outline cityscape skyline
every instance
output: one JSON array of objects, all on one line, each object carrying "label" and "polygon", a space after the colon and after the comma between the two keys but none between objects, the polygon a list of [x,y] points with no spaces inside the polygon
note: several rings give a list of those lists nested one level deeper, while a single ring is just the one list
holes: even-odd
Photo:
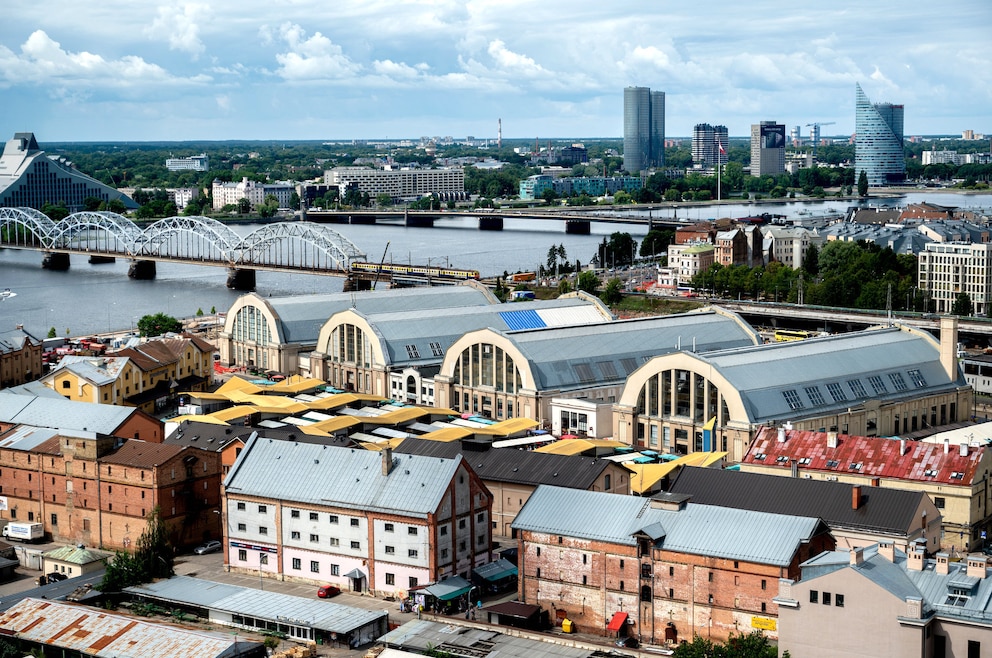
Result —
[{"label": "cityscape skyline", "polygon": [[[0,132],[33,132],[46,141],[332,140],[453,135],[495,139],[500,117],[504,138],[619,137],[623,135],[622,88],[637,85],[662,90],[667,94],[666,133],[686,137],[701,120],[726,125],[732,136],[747,136],[750,125],[771,116],[788,126],[835,122],[826,135],[853,134],[856,110],[849,89],[858,81],[874,102],[897,102],[912,108],[905,135],[956,134],[969,129],[988,134],[992,83],[973,72],[988,69],[992,58],[982,44],[992,19],[992,6],[981,0],[952,0],[939,15],[926,6],[841,1],[828,8],[788,9],[773,0],[747,4],[721,2],[706,11],[722,20],[701,22],[695,13],[672,13],[662,6],[616,7],[581,1],[565,12],[543,3],[449,2],[345,2],[326,8],[297,3],[178,2],[136,6],[116,0],[87,4],[83,17],[78,2],[55,0],[40,5],[14,1],[0,29],[0,88],[5,97]],[[520,29],[523,14],[531,24],[553,27],[547,30]]]}]

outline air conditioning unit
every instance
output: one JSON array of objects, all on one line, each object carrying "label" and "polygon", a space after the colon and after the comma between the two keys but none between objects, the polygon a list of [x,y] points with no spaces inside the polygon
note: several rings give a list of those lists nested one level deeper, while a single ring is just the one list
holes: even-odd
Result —
[{"label": "air conditioning unit", "polygon": [[827,476],[826,479],[828,481],[838,481],[838,477],[836,476]]},{"label": "air conditioning unit", "polygon": [[805,479],[812,479],[812,475],[807,473],[802,476]]}]

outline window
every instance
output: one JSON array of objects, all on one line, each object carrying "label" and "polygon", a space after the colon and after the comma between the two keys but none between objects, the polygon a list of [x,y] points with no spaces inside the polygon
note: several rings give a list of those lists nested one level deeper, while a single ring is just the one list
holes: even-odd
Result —
[{"label": "window", "polygon": [[310,542],[315,543],[319,542],[319,536],[318,534],[314,534],[310,533],[309,538]]},{"label": "window", "polygon": [[418,578],[416,577],[409,577],[409,588],[413,589],[411,588],[417,587],[418,583]]},{"label": "window", "polygon": [[238,557],[239,561],[243,562],[247,561],[247,551],[244,549],[239,549],[238,553]]},{"label": "window", "polygon": [[867,398],[867,394],[865,389],[863,385],[860,380],[846,380],[853,393],[855,398]]},{"label": "window", "polygon": [[298,540],[301,538],[300,533],[299,531],[292,531],[291,534],[291,539],[294,540]]},{"label": "window", "polygon": [[540,579],[541,577],[541,570],[542,569],[538,568],[536,570],[536,578]]},{"label": "window", "polygon": [[[466,523],[465,519],[460,519],[459,522],[459,529],[463,529],[466,527]],[[559,543],[561,543],[561,539],[559,536]]]},{"label": "window", "polygon": [[918,388],[922,388],[927,385],[926,381],[922,374],[920,370],[916,369],[908,370],[908,375],[913,382],[914,386]]},{"label": "window", "polygon": [[624,559],[620,559],[619,562],[619,567],[622,571],[624,569],[625,563]]},{"label": "window", "polygon": [[350,526],[353,527],[358,527],[359,525],[359,519],[357,518],[351,518],[350,521]]},{"label": "window", "polygon": [[291,518],[300,518],[300,511],[298,510],[291,510]]},{"label": "window", "polygon": [[339,576],[340,574],[340,569],[339,565],[335,564],[331,564],[330,567],[330,572],[332,576]]},{"label": "window", "polygon": [[246,524],[244,523],[238,523],[238,531],[241,532],[246,532]]},{"label": "window", "polygon": [[842,594],[836,594],[835,599],[835,606],[838,607],[844,607],[844,595]]},{"label": "window", "polygon": [[58,524],[58,518],[57,514],[53,513],[52,513],[50,517],[52,526],[57,526]]},{"label": "window", "polygon": [[410,359],[420,359],[419,351],[416,345],[410,344],[404,346]]},{"label": "window", "polygon": [[444,536],[448,534],[448,530],[447,526],[442,526],[441,525],[439,535]]},{"label": "window", "polygon": [[713,582],[713,573],[711,572],[709,573],[708,574],[708,582]]},{"label": "window", "polygon": [[385,576],[385,581],[386,585],[395,585],[395,575],[392,573],[386,573]]},{"label": "window", "polygon": [[267,506],[265,505],[258,505],[258,513],[262,514],[267,513]]},{"label": "window", "polygon": [[765,602],[761,602],[761,611],[762,613],[766,612],[767,608],[767,603]]},{"label": "window", "polygon": [[885,385],[880,376],[876,375],[873,375],[868,377],[869,382],[877,395],[882,395],[888,392]]},{"label": "window", "polygon": [[259,557],[259,561],[260,565],[267,565],[268,563],[268,554],[264,553],[261,553]]},{"label": "window", "polygon": [[831,593],[827,592],[823,592],[822,595],[822,604],[827,606],[831,605]]},{"label": "window", "polygon": [[259,529],[259,534],[263,535],[267,535],[268,529],[264,526],[260,526]]},{"label": "window", "polygon": [[440,553],[440,557],[445,560],[448,556],[448,549],[444,548],[446,549],[441,549]]},{"label": "window", "polygon": [[818,386],[811,386],[809,387],[805,387],[805,391],[812,405],[816,406],[825,404],[825,402],[821,392]]},{"label": "window", "polygon": [[541,547],[537,547],[536,550],[536,556],[539,557],[541,556]]},{"label": "window", "polygon": [[818,591],[816,590],[810,590],[809,597],[809,602],[812,603],[818,603]]},{"label": "window", "polygon": [[331,537],[329,541],[329,545],[332,546],[339,546],[339,539],[335,537]]},{"label": "window", "polygon": [[484,513],[478,513],[477,516],[476,520],[479,524],[484,522]]},{"label": "window", "polygon": [[351,549],[355,549],[356,550],[360,549],[360,542],[358,541],[351,541],[350,544]]},{"label": "window", "polygon": [[334,524],[338,524],[339,520],[337,515],[330,515],[329,518],[329,523]]},{"label": "window", "polygon": [[390,523],[386,523],[385,522],[384,527],[385,532],[393,532],[394,530],[394,524]]},{"label": "window", "polygon": [[409,528],[408,526],[408,535],[414,535],[414,536],[418,534],[418,528],[414,526],[410,526]]},{"label": "window", "polygon": [[314,512],[310,512],[309,515],[309,520],[312,521],[317,521],[318,519],[318,513]]},{"label": "window", "polygon": [[889,377],[890,381],[894,387],[898,391],[903,391],[908,390],[908,387],[904,380],[901,373],[897,372],[889,373]]},{"label": "window", "polygon": [[968,640],[967,651],[967,658],[980,658],[981,654],[981,645],[980,641],[976,640]]},{"label": "window", "polygon": [[934,501],[935,506],[939,509],[944,509],[945,507],[945,498],[943,497],[936,497],[935,496]]},{"label": "window", "polygon": [[587,575],[583,575],[582,578],[582,583],[583,585],[587,585]]},{"label": "window", "polygon": [[762,579],[761,582],[761,588],[762,590],[766,590],[767,588],[767,581],[764,579]]},{"label": "window", "polygon": [[584,554],[583,554],[582,558],[583,562],[583,564],[587,564],[588,562],[588,555]]},{"label": "window", "polygon": [[416,549],[409,549],[408,552],[408,557],[411,558],[417,558],[418,556],[418,550]]},{"label": "window", "polygon": [[237,505],[237,510],[240,511],[245,511],[246,509],[246,504],[243,502],[238,502]]},{"label": "window", "polygon": [[310,571],[313,573],[319,573],[319,562],[317,561],[313,561],[313,559],[310,563]]},{"label": "window", "polygon": [[674,568],[675,567],[671,566],[669,568],[669,575],[670,577],[674,576]]},{"label": "window", "polygon": [[796,391],[792,389],[781,392],[790,408],[793,410],[803,409],[804,406]]}]

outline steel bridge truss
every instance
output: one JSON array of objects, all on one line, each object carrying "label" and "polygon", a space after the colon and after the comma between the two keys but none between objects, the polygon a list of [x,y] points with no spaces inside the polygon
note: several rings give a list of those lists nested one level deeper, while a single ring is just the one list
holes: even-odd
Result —
[{"label": "steel bridge truss", "polygon": [[306,222],[283,222],[266,225],[243,238],[222,223],[210,218],[199,216],[167,218],[154,223],[143,230],[127,218],[112,212],[78,212],[56,222],[39,211],[29,208],[0,208],[0,245],[41,250],[83,252],[131,258],[194,261],[244,269],[267,267],[294,270],[348,270],[352,261],[365,259],[365,255],[349,240],[337,232],[322,225]]}]

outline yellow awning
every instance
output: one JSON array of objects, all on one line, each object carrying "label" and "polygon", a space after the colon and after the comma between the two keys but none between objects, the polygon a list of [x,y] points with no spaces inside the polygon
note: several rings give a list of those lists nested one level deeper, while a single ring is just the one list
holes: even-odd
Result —
[{"label": "yellow awning", "polygon": [[474,436],[475,432],[472,428],[452,427],[450,428],[442,428],[436,431],[425,434],[420,437],[421,439],[447,442],[456,441],[468,437]]},{"label": "yellow awning", "polygon": [[475,430],[476,434],[481,434],[502,437],[507,437],[525,432],[540,425],[537,421],[527,418],[513,418],[501,421],[493,425]]},{"label": "yellow awning", "polygon": [[257,413],[256,407],[245,405],[236,406],[210,413],[206,415],[226,422],[241,419],[251,415]]},{"label": "yellow awning", "polygon": [[217,418],[215,418],[209,415],[182,415],[171,419],[168,421],[181,424],[183,421],[196,422],[219,425],[229,425],[229,423]]}]

